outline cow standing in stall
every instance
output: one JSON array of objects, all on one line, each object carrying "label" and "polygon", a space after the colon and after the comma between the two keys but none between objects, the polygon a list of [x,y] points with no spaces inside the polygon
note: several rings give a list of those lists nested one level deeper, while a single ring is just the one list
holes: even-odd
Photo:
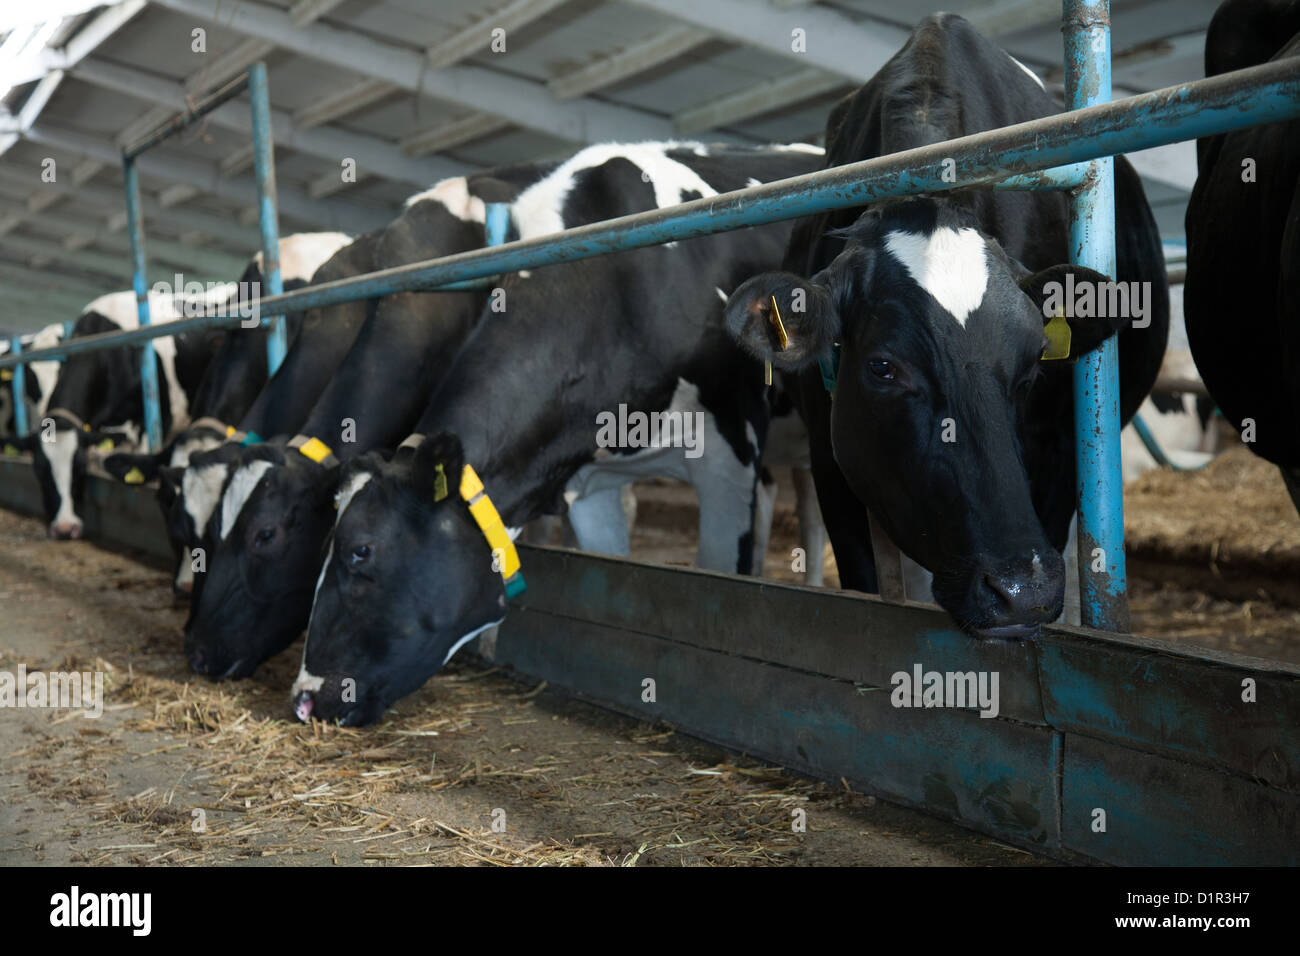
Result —
[{"label": "cow standing in stall", "polygon": [[[1067,202],[1059,193],[983,190],[908,199],[813,217],[796,226],[782,272],[755,277],[730,296],[728,326],[745,349],[788,373],[809,427],[814,476],[843,587],[878,590],[868,513],[903,552],[933,574],[932,596],[966,632],[983,637],[1026,638],[1062,613],[1065,573],[1062,555],[1076,504],[1071,369],[1067,361],[1044,361],[1046,313],[1065,287],[1104,289],[1108,278],[1067,262]],[[828,166],[845,164],[1054,114],[1060,109],[1029,71],[957,16],[942,14],[923,20],[904,47],[870,81],[835,107],[827,126]],[[1167,283],[1158,231],[1133,168],[1121,157],[1115,163],[1118,280],[1140,282],[1143,315],[1068,318],[1071,359],[1119,333],[1121,418],[1130,418],[1155,381],[1169,329]],[[785,338],[777,335],[776,310],[784,317]]]},{"label": "cow standing in stall", "polygon": [[[1189,344],[1204,383],[1224,415],[1251,451],[1279,467],[1296,508],[1300,511],[1300,120],[1289,120],[1197,140],[1198,176],[1186,213],[1187,265],[1185,315]],[[1230,0],[1217,10],[1206,35],[1205,71],[1208,76],[1288,58],[1300,69],[1300,3],[1295,0]]]}]

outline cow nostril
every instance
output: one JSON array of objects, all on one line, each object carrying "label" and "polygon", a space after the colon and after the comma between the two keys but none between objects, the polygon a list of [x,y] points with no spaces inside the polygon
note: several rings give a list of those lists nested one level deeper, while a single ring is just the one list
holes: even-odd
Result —
[{"label": "cow nostril", "polygon": [[1013,576],[985,573],[984,578],[986,586],[1004,603],[1009,607],[1014,607],[1019,603],[1027,588],[1024,582]]},{"label": "cow nostril", "polygon": [[314,707],[314,699],[311,691],[303,690],[297,697],[294,708],[295,715],[300,721],[305,723],[310,720]]}]

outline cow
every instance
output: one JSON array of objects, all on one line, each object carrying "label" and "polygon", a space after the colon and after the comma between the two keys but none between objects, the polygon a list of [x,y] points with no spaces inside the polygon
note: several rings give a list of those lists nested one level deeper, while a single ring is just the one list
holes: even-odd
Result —
[{"label": "cow", "polygon": [[[1300,120],[1293,119],[1204,138],[1197,141],[1198,175],[1186,212],[1187,265],[1185,318],[1190,349],[1209,393],[1250,451],[1279,466],[1294,505],[1300,510]],[[1300,70],[1300,2],[1276,0],[1228,0],[1216,12],[1207,31],[1205,61],[1207,77],[1268,62],[1291,60]]]},{"label": "cow", "polygon": [[[184,475],[186,506],[197,512],[205,502],[210,517],[199,521],[206,560],[204,574],[196,575],[184,650],[193,669],[210,677],[242,678],[301,634],[309,612],[312,580],[329,526],[337,463],[373,448],[396,445],[408,432],[467,332],[477,321],[488,295],[482,291],[402,293],[380,298],[354,344],[290,439],[213,451],[195,457]],[[401,215],[383,231],[375,251],[375,267],[382,269],[481,247],[485,240],[486,203],[509,201],[552,168],[552,164],[522,164],[445,180],[409,198]]]},{"label": "cow", "polygon": [[[768,411],[762,366],[740,354],[727,338],[721,321],[724,299],[743,277],[779,261],[790,226],[775,224],[519,272],[503,280],[504,313],[485,312],[413,429],[390,460],[375,452],[345,463],[337,485],[335,521],[315,585],[302,668],[291,692],[296,715],[358,725],[374,722],[390,703],[416,689],[472,637],[501,621],[518,576],[509,532],[546,513],[561,513],[589,496],[606,518],[598,529],[573,520],[581,544],[605,538],[605,548],[626,548],[619,487],[635,478],[666,474],[691,481],[701,502],[697,565],[744,574],[752,569],[757,488]],[[821,163],[820,150],[643,143],[590,146],[518,198],[511,210],[523,239],[812,171]],[[704,433],[694,455],[682,427],[690,421]],[[356,695],[338,694],[344,680],[355,681]]]},{"label": "cow", "polygon": [[[932,595],[962,630],[978,638],[1027,639],[1063,612],[1065,548],[1076,498],[1070,361],[1044,360],[1046,315],[1060,311],[1072,337],[1056,339],[1052,351],[1075,359],[1119,332],[1120,417],[1128,421],[1156,378],[1168,331],[1168,290],[1159,236],[1137,176],[1123,157],[1115,159],[1118,280],[1138,283],[1145,315],[1131,323],[1113,310],[1064,308],[1065,289],[1103,294],[1107,277],[1067,262],[1067,201],[1059,193],[977,190],[902,199],[803,219],[793,232],[783,271],[753,276],[730,297],[727,326],[744,350],[780,368],[796,393],[810,433],[810,450],[817,491],[844,588],[877,591],[869,515],[905,554],[933,574]],[[958,15],[940,14],[922,20],[901,50],[867,83],[836,106],[827,125],[827,165],[836,166],[1050,115],[1060,110],[1038,81]],[[775,331],[777,312],[784,316],[784,340]]]},{"label": "cow", "polygon": [[[24,379],[24,393],[29,422],[38,421],[44,416],[48,401],[58,376],[60,360],[41,360],[27,364]],[[0,431],[12,436],[16,431],[13,409],[13,369],[5,369],[0,375]],[[28,336],[22,336],[23,352],[54,347],[63,340],[64,326],[59,323],[49,325]],[[8,354],[12,346],[8,339],[0,341],[0,355]]]},{"label": "cow", "polygon": [[[271,436],[295,430],[344,357],[373,308],[372,299],[287,314],[288,351],[276,375],[267,382],[266,330],[229,329],[208,365],[192,405],[194,420],[157,452],[110,454],[103,466],[113,477],[138,483],[158,478],[157,496],[177,563],[172,589],[178,598],[187,599],[193,587],[193,548],[197,547],[221,481],[190,480],[191,498],[185,497],[187,467],[192,457],[232,442],[255,440],[261,433]],[[368,233],[337,249],[309,278],[314,283],[333,281],[372,271],[379,232]],[[295,277],[285,282],[286,292],[308,284]]]},{"label": "cow", "polygon": [[[48,425],[31,436],[34,470],[41,486],[49,534],[54,539],[80,538],[84,524],[77,512],[91,436],[103,432],[119,432],[127,436],[126,444],[142,448],[142,393],[138,351],[132,347],[73,354],[63,362],[45,415]],[[155,337],[153,346],[157,361],[161,412],[164,434],[188,424],[190,402],[219,341],[219,333],[205,331]],[[102,296],[89,304],[74,326],[73,337],[134,329],[139,324],[135,294],[128,291]],[[234,282],[220,285],[196,297],[153,290],[149,294],[151,324],[160,324],[186,317],[186,313],[229,306],[240,287]],[[328,233],[320,242],[293,235],[281,240],[282,276],[290,282],[303,277],[296,270],[314,270],[313,255],[330,255],[330,248],[348,241],[342,234]],[[260,253],[244,273],[260,281]]]}]

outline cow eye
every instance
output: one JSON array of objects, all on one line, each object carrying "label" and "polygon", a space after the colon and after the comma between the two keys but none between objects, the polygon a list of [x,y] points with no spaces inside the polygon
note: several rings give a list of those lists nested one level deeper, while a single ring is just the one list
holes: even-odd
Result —
[{"label": "cow eye", "polygon": [[881,359],[873,359],[867,361],[867,365],[872,374],[884,381],[894,381],[896,376],[896,370],[892,363],[887,360]]},{"label": "cow eye", "polygon": [[275,528],[273,527],[265,527],[259,530],[255,535],[254,544],[258,546],[262,546],[267,544],[275,537]]},{"label": "cow eye", "polygon": [[370,544],[362,544],[354,548],[350,554],[348,560],[350,565],[354,567],[363,564],[369,560],[372,550]]}]

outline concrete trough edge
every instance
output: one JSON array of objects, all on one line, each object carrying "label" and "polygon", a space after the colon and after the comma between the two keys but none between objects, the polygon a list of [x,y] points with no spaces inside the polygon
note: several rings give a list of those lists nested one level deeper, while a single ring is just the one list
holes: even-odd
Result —
[{"label": "concrete trough edge", "polygon": [[[479,651],[496,664],[559,685],[609,709],[676,725],[683,732],[838,784],[843,780],[884,799],[919,808],[1017,845],[1064,858],[1116,863],[1300,864],[1300,667],[1228,653],[1186,649],[1167,641],[1070,628],[1049,628],[1034,645],[1008,649],[979,644],[957,634],[929,607],[886,605],[871,596],[786,585],[556,549],[520,548],[530,585],[499,633]],[[894,690],[890,673],[910,673],[917,663],[927,672],[948,665],[982,672],[1004,669],[1019,684],[1010,694],[1014,712],[985,720],[973,709],[884,707]],[[128,486],[93,473],[87,477],[86,536],[170,561],[172,557],[152,487]],[[0,508],[39,515],[40,493],[26,457],[0,458]],[[1070,795],[1136,811],[1125,840],[1084,839],[1091,823],[1068,815],[1095,811]],[[605,685],[610,673],[653,676],[656,668],[673,671],[672,706],[644,707],[636,687]],[[687,617],[664,610],[687,594],[703,589],[718,596],[696,632],[683,627]],[[538,641],[541,626],[577,634],[585,656],[576,660],[564,640]],[[800,686],[801,694],[772,707],[787,683]],[[1134,775],[1146,755],[1163,771]],[[758,633],[773,623],[788,629],[777,635]],[[1085,766],[1089,779],[1075,779],[1075,768]],[[845,633],[849,616],[863,623]],[[1082,745],[1088,761],[1072,759]]]}]

